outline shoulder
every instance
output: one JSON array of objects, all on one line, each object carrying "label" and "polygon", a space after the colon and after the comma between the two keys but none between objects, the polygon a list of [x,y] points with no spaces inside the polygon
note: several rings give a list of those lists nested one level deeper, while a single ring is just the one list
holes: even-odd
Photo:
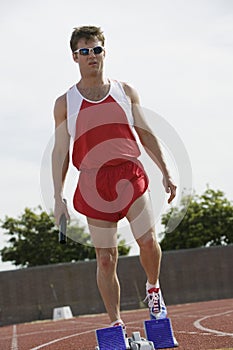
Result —
[{"label": "shoulder", "polygon": [[55,107],[62,107],[66,106],[66,93],[58,97],[55,101]]},{"label": "shoulder", "polygon": [[57,121],[61,121],[66,119],[67,110],[66,93],[57,98],[54,105],[54,117]]},{"label": "shoulder", "polygon": [[135,104],[139,104],[139,99],[140,101],[138,93],[134,87],[133,87],[129,84],[125,82],[121,82],[123,88],[126,94],[129,98],[131,101],[131,103]]}]

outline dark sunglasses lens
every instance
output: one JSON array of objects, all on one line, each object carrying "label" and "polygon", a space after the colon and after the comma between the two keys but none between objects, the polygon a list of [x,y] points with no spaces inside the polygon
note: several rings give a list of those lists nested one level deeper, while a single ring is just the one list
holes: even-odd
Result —
[{"label": "dark sunglasses lens", "polygon": [[94,54],[98,54],[102,53],[103,49],[101,46],[96,46],[98,47],[93,48]]},{"label": "dark sunglasses lens", "polygon": [[89,53],[89,49],[87,48],[82,48],[84,49],[80,49],[79,52],[81,55],[88,55]]}]

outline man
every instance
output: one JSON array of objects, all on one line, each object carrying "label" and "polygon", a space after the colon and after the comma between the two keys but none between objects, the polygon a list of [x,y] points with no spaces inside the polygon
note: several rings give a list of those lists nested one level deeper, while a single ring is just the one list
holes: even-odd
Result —
[{"label": "man", "polygon": [[172,201],[176,194],[176,188],[171,179],[164,160],[158,141],[144,119],[137,92],[128,84],[108,79],[104,76],[104,63],[106,52],[104,46],[105,38],[100,28],[92,26],[85,26],[74,29],[71,37],[70,44],[74,61],[79,65],[81,80],[66,93],[57,99],[54,107],[55,129],[55,142],[52,157],[52,163],[55,205],[54,214],[57,225],[63,212],[69,220],[69,214],[63,200],[62,190],[69,164],[69,150],[71,137],[73,141],[72,161],[74,165],[80,172],[78,183],[74,196],[73,203],[76,210],[86,216],[93,244],[95,246],[97,262],[97,284],[112,325],[124,325],[120,315],[120,288],[116,270],[118,256],[117,245],[117,222],[126,216],[140,249],[140,261],[147,277],[146,292],[151,318],[161,318],[166,317],[166,309],[159,286],[159,276],[161,256],[161,250],[156,238],[150,199],[148,189],[148,178],[142,165],[138,159],[140,152],[136,139],[138,138],[146,151],[162,172],[164,189],[169,195],[168,204]]}]

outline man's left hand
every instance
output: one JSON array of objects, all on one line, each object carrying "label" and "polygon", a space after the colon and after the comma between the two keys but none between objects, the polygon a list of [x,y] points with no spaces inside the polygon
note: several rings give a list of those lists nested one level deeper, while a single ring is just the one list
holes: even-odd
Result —
[{"label": "man's left hand", "polygon": [[170,204],[175,197],[176,196],[176,192],[177,186],[173,184],[172,180],[168,177],[164,177],[163,180],[163,184],[165,188],[165,191],[168,193],[170,193],[170,196],[168,200],[168,204]]}]

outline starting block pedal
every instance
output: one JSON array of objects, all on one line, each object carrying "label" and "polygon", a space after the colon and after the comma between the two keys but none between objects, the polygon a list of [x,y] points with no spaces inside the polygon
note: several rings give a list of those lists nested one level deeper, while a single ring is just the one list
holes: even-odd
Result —
[{"label": "starting block pedal", "polygon": [[157,319],[159,320],[154,319],[146,321],[144,321],[144,327],[146,336],[148,340],[153,342],[154,346],[155,349],[159,349],[170,348],[178,347],[178,344],[173,334],[173,332],[170,319],[169,318],[166,318],[162,319]]},{"label": "starting block pedal", "polygon": [[116,327],[112,327],[100,329],[96,330],[96,336],[98,344],[98,345],[95,350],[125,350],[127,349],[127,345],[125,335],[122,327],[120,326],[114,326]]}]

